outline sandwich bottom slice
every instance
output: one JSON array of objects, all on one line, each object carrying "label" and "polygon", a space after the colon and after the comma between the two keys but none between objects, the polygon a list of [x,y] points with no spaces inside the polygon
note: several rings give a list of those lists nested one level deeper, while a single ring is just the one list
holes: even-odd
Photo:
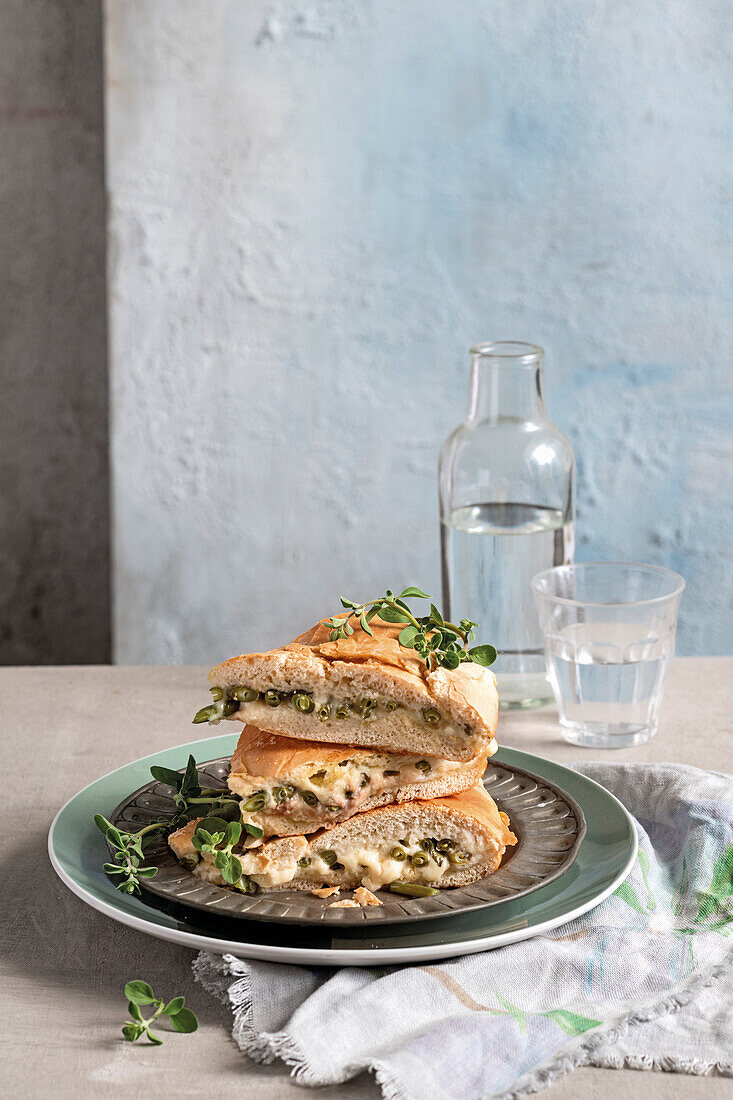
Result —
[{"label": "sandwich bottom slice", "polygon": [[[300,835],[281,838],[234,853],[242,866],[242,879],[233,886],[248,893],[259,889],[289,889],[310,890],[322,886],[365,887],[373,891],[396,881],[439,887],[465,886],[497,870],[507,847],[517,843],[506,814],[502,813],[481,785],[470,789],[444,798],[383,806],[360,813],[345,822],[308,836]],[[169,845],[179,860],[199,877],[214,884],[227,885],[214,862],[214,853],[200,853],[192,842],[197,822],[193,821],[169,837]]]},{"label": "sandwich bottom slice", "polygon": [[427,755],[390,753],[347,745],[292,739],[245,725],[232,759],[228,787],[242,799],[242,820],[263,829],[265,837],[308,834],[344,821],[356,814],[383,805],[417,799],[435,799],[471,788],[481,781],[487,762],[485,754],[466,762],[443,759]]}]

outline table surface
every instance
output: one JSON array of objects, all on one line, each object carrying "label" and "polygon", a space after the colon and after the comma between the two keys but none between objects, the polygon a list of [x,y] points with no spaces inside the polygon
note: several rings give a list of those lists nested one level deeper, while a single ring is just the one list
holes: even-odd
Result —
[{"label": "table surface", "polygon": [[[0,1094],[10,1096],[73,1098],[223,1096],[232,1090],[264,1100],[285,1100],[304,1096],[281,1063],[264,1068],[248,1061],[229,1038],[229,1013],[192,980],[191,961],[195,953],[126,928],[83,905],[55,876],[45,851],[48,826],[59,807],[80,788],[103,774],[143,755],[191,740],[191,717],[205,692],[205,669],[189,667],[0,668],[0,744],[7,773],[0,839],[4,889],[0,895],[3,1019]],[[681,762],[733,773],[733,658],[688,658],[675,661],[668,680],[658,737],[645,746],[617,751],[582,750],[561,741],[554,708],[502,714],[499,742],[563,762],[592,759]],[[599,1100],[644,1090],[646,1100],[715,1100],[732,1095],[730,1079],[582,1068],[570,1074],[542,1094],[553,1100]],[[184,994],[199,1016],[200,1028],[194,1036],[168,1035],[160,1048],[122,1042],[119,1030],[127,1011],[121,988],[130,977],[143,977],[165,996]],[[374,1100],[380,1093],[366,1073],[351,1083],[318,1090],[323,1097]]]}]

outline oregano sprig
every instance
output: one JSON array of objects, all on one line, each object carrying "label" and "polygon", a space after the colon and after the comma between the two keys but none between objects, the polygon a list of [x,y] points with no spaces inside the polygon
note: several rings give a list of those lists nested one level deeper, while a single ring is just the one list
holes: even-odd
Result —
[{"label": "oregano sprig", "polygon": [[114,884],[119,891],[129,894],[140,894],[140,879],[151,878],[157,873],[157,868],[140,866],[144,859],[143,845],[145,837],[164,828],[168,823],[158,822],[151,823],[135,833],[121,831],[101,815],[96,814],[93,821],[104,835],[113,850],[114,863],[104,862],[103,869],[112,877],[120,879]]},{"label": "oregano sprig", "polygon": [[[100,814],[94,815],[94,821],[107,840],[113,851],[113,863],[104,863],[103,868],[115,881],[116,889],[126,894],[140,894],[141,880],[152,878],[157,872],[156,866],[143,866],[145,844],[157,834],[167,835],[194,817],[205,816],[215,811],[225,830],[228,823],[224,818],[240,814],[240,800],[231,796],[230,791],[200,786],[196,760],[190,755],[183,773],[158,765],[151,766],[150,770],[154,779],[174,787],[174,801],[179,810],[176,814],[149,823],[136,832],[120,830]],[[262,830],[253,825],[244,825],[251,835],[262,836]]]},{"label": "oregano sprig", "polygon": [[[125,1041],[133,1042],[144,1036],[154,1045],[159,1045],[164,1041],[149,1029],[161,1017],[167,1017],[173,1029],[181,1033],[191,1033],[198,1029],[198,1020],[194,1012],[185,1006],[185,997],[178,996],[167,1002],[156,997],[150,985],[143,980],[132,980],[125,984],[124,993],[128,1001],[128,1009],[131,1019],[123,1025],[122,1030]],[[144,1017],[141,1011],[141,1006],[151,1005],[154,1010],[152,1017]]]},{"label": "oregano sprig", "polygon": [[174,787],[174,802],[184,811],[193,806],[204,805],[212,807],[217,806],[227,809],[239,806],[239,800],[235,799],[228,790],[200,786],[196,761],[190,754],[184,774],[159,765],[151,766],[150,770],[152,777]]},{"label": "oregano sprig", "polygon": [[494,646],[486,644],[470,647],[469,643],[478,624],[467,618],[456,624],[446,620],[434,604],[430,603],[430,614],[423,616],[416,616],[405,601],[414,598],[430,600],[430,596],[415,586],[408,586],[397,596],[389,589],[384,596],[361,603],[341,597],[341,604],[348,611],[346,616],[324,620],[324,625],[330,628],[330,640],[335,641],[353,635],[354,629],[351,620],[355,620],[367,635],[374,636],[369,624],[377,616],[389,623],[405,624],[397,638],[401,646],[414,650],[426,663],[430,671],[438,666],[454,669],[467,660],[488,668],[496,659],[497,652]]},{"label": "oregano sprig", "polygon": [[243,829],[252,835],[262,837],[263,831],[260,827],[236,821],[228,822],[212,817],[199,822],[192,838],[192,843],[197,852],[214,854],[214,865],[220,871],[225,882],[247,893],[256,892],[257,886],[243,875],[242,863],[233,853],[233,849],[240,839]]}]

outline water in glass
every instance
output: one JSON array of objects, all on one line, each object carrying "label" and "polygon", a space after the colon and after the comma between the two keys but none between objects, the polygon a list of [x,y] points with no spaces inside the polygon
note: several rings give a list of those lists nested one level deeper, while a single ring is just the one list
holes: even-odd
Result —
[{"label": "water in glass", "polygon": [[559,509],[516,503],[484,503],[456,508],[441,524],[444,599],[449,617],[462,614],[462,609],[470,609],[470,613],[480,624],[478,642],[501,641],[501,654],[497,665],[503,704],[529,705],[546,700],[549,694],[544,655],[544,640],[530,586],[531,579],[537,572],[572,560],[574,526]]},{"label": "water in glass", "polygon": [[607,745],[610,738],[629,745],[647,739],[648,731],[656,729],[659,704],[662,696],[660,688],[666,675],[671,655],[670,649],[656,636],[646,636],[644,623],[575,623],[547,637],[547,655],[548,669],[553,688],[563,701],[562,726],[576,743]]}]

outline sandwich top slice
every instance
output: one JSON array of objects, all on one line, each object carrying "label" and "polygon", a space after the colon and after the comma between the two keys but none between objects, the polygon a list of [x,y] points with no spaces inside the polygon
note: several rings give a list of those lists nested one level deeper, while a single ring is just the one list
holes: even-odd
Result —
[{"label": "sandwich top slice", "polygon": [[[242,819],[262,829],[265,836],[282,836],[312,833],[350,818],[356,813],[390,803],[441,797],[473,787],[483,776],[487,760],[485,755],[464,762],[417,754],[379,752],[373,749],[292,739],[245,726],[232,758],[228,786],[242,801]],[[490,752],[497,746],[492,740]]]},{"label": "sandwich top slice", "polygon": [[[442,887],[467,885],[497,870],[507,847],[517,842],[507,819],[480,784],[470,789],[444,798],[382,806],[356,815],[349,820],[308,837],[301,835],[270,840],[259,847],[236,851],[242,870],[242,879],[230,884],[247,893],[262,889],[287,889],[310,890],[324,886],[356,887],[360,884],[373,891],[396,881]],[[200,852],[193,842],[197,822],[193,821],[168,837],[173,853],[201,879],[226,886],[213,852]]]},{"label": "sandwich top slice", "polygon": [[265,731],[280,733],[292,738],[374,747],[391,752],[433,756],[465,762],[489,753],[498,718],[498,702],[494,674],[487,668],[468,661],[451,670],[440,666],[431,670],[417,652],[398,643],[401,624],[391,624],[376,617],[371,620],[372,637],[357,626],[350,636],[331,642],[329,625],[321,622],[293,642],[279,649],[235,657],[214,668],[209,675],[214,703],[199,712],[194,721],[218,722],[222,717],[232,717]]}]

